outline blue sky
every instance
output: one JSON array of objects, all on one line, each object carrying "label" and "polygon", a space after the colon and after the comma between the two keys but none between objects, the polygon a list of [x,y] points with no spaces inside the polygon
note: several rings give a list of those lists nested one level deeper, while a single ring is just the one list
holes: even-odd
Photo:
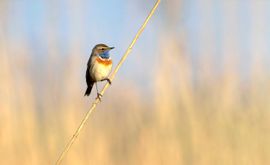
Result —
[{"label": "blue sky", "polygon": [[[104,0],[88,1],[84,0],[75,2],[62,0],[55,1],[37,0],[11,0],[7,2],[5,25],[6,36],[14,49],[23,45],[31,49],[31,54],[37,61],[46,59],[52,44],[59,52],[59,56],[64,56],[69,55],[70,51],[75,48],[81,52],[80,58],[87,60],[92,47],[97,43],[103,42],[116,47],[114,52],[117,56],[113,57],[118,61],[130,42],[153,5],[151,2],[147,1],[147,4],[143,5],[143,1],[125,1],[121,0],[111,1]],[[263,56],[266,65],[270,63],[267,54],[269,54],[270,30],[270,24],[268,20],[270,17],[270,1],[260,1],[244,0],[228,1],[214,0],[210,2],[206,1],[190,0],[184,0],[180,4],[177,20],[173,20],[176,26],[173,33],[178,37],[181,32],[186,35],[185,45],[186,50],[193,60],[194,68],[198,63],[198,56],[209,49],[206,45],[211,45],[212,51],[218,68],[224,64],[222,60],[227,54],[224,45],[229,45],[233,46],[244,61],[239,66],[244,72],[249,69],[249,65],[257,52]],[[169,29],[169,21],[167,20],[165,4],[168,1],[162,1],[161,5],[135,47],[132,53],[140,55],[139,59],[144,59],[150,62],[152,58],[157,58],[160,54],[158,43],[161,38],[161,34],[165,36]],[[144,68],[138,71],[138,62],[136,55],[129,57],[136,62],[129,64],[129,70],[124,66],[124,72],[126,76],[135,75],[135,79],[139,77]],[[151,74],[151,70],[145,74]]]}]

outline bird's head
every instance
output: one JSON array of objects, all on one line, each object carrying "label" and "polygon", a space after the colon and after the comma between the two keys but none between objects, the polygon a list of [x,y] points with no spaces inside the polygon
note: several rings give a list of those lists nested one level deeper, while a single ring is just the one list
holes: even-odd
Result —
[{"label": "bird's head", "polygon": [[99,44],[95,46],[92,51],[95,55],[97,55],[102,58],[105,59],[109,59],[110,57],[109,51],[113,49],[114,49],[114,47],[110,47],[104,44]]}]

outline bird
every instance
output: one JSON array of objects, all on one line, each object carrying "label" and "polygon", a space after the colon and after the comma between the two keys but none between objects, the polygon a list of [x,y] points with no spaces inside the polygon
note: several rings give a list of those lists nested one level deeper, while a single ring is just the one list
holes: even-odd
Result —
[{"label": "bird", "polygon": [[111,84],[111,80],[108,77],[112,69],[112,65],[113,63],[110,54],[109,55],[110,50],[114,49],[114,47],[110,47],[104,44],[98,44],[94,46],[94,47],[88,61],[87,66],[85,78],[86,78],[87,88],[85,92],[84,96],[89,96],[93,87],[94,83],[96,86],[97,94],[97,98],[100,100],[102,96],[98,91],[98,89],[97,82],[106,80],[109,84]]}]

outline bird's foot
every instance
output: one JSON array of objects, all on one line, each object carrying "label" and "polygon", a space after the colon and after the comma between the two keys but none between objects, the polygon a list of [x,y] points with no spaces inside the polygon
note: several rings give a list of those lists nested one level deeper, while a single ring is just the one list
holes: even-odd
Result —
[{"label": "bird's foot", "polygon": [[97,98],[95,99],[99,99],[100,102],[103,95],[99,93],[97,93]]},{"label": "bird's foot", "polygon": [[105,81],[106,80],[111,86],[112,83],[110,79],[108,78],[106,78],[101,81]]}]

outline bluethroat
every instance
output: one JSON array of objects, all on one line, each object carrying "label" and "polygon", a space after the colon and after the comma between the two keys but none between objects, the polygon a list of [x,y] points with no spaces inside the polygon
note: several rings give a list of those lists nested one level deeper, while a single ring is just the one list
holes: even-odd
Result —
[{"label": "bluethroat", "polygon": [[109,52],[111,50],[115,48],[113,47],[108,47],[107,45],[103,44],[97,44],[93,49],[87,64],[86,77],[87,88],[85,92],[85,96],[89,96],[91,92],[92,88],[94,84],[96,85],[97,95],[97,96],[100,100],[101,96],[101,95],[98,91],[97,82],[106,80],[110,84],[112,83],[108,77],[111,71],[112,67],[112,61]]}]

